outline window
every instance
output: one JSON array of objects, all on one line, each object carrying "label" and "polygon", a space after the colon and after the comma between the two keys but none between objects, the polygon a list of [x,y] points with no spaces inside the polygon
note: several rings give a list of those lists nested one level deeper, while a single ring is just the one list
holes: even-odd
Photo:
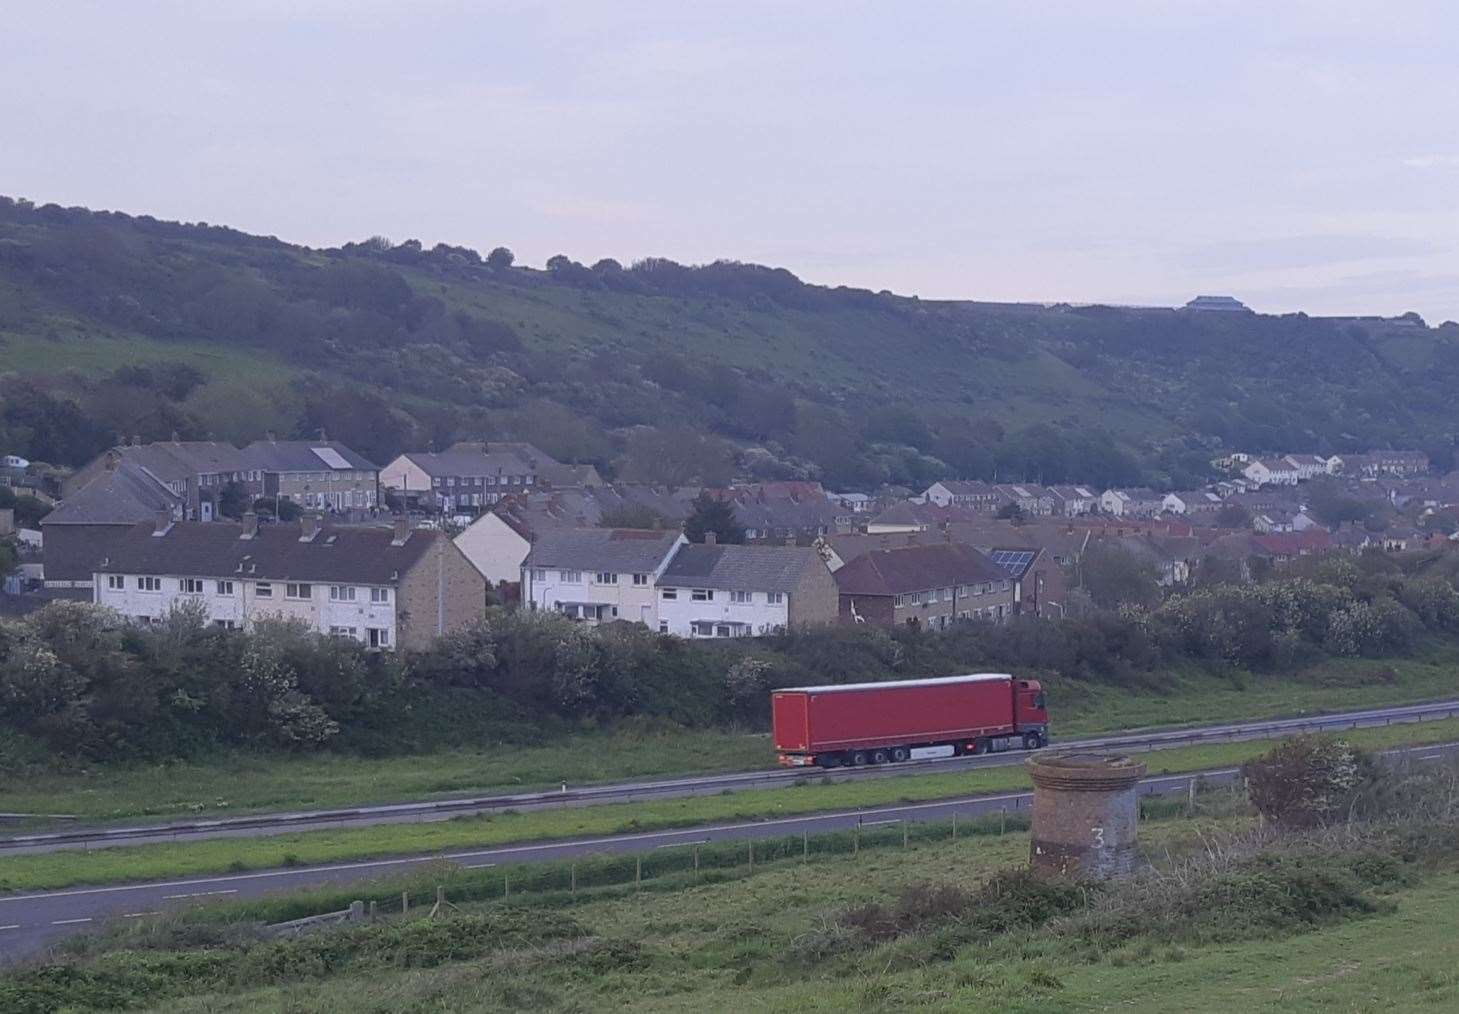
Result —
[{"label": "window", "polygon": [[779,605],[784,603],[784,592],[769,592],[767,595],[767,603],[773,605]]},{"label": "window", "polygon": [[286,598],[293,599],[306,600],[312,598],[312,586],[308,583],[286,583]]},{"label": "window", "polygon": [[669,623],[665,620],[661,620],[658,625],[658,629],[661,634],[665,634],[669,633]]},{"label": "window", "polygon": [[696,601],[712,601],[714,596],[713,590],[707,589],[693,589],[691,592],[691,600]]},{"label": "window", "polygon": [[720,637],[728,637],[732,636],[732,632],[730,626],[721,624],[715,628],[715,636]]},{"label": "window", "polygon": [[137,587],[139,591],[156,592],[161,592],[161,587],[160,578],[153,576],[143,576],[137,578]]},{"label": "window", "polygon": [[599,572],[595,574],[595,583],[602,585],[616,585],[618,581],[618,574],[614,572]]},{"label": "window", "polygon": [[356,590],[355,586],[347,585],[330,585],[330,601],[353,602],[356,598]]},{"label": "window", "polygon": [[260,598],[272,598],[272,588],[270,583],[266,582],[258,582],[255,586],[255,597]]},{"label": "window", "polygon": [[107,580],[108,588],[114,590],[120,590],[124,589],[125,581],[124,576],[120,575],[108,575]]},{"label": "window", "polygon": [[367,641],[369,646],[373,648],[381,648],[388,647],[390,643],[390,631],[386,628],[367,628]]},{"label": "window", "polygon": [[234,583],[230,580],[220,580],[216,582],[215,590],[217,595],[222,596],[232,596],[234,593]]},{"label": "window", "polygon": [[203,580],[192,578],[184,578],[179,581],[180,591],[185,594],[201,594],[203,590]]},{"label": "window", "polygon": [[730,591],[731,602],[739,604],[747,604],[751,602],[753,597],[751,592],[745,591]]},{"label": "window", "polygon": [[214,621],[214,626],[226,630],[233,630],[237,629],[237,624],[234,620],[228,619],[219,619]]},{"label": "window", "polygon": [[333,636],[346,636],[352,638],[356,636],[356,628],[344,626],[331,626],[330,631]]},{"label": "window", "polygon": [[665,600],[677,600],[677,588],[662,588],[661,598]]},{"label": "window", "polygon": [[388,604],[390,600],[390,589],[386,588],[371,588],[371,600],[372,604]]},{"label": "window", "polygon": [[646,586],[649,582],[649,575],[645,573],[634,573],[632,576],[632,584],[635,586]]},{"label": "window", "polygon": [[544,582],[547,578],[547,573],[545,569],[539,568],[533,568],[531,571],[531,580],[535,582]]},{"label": "window", "polygon": [[903,593],[895,594],[894,603],[894,607],[900,608],[907,605],[907,595]]},{"label": "window", "polygon": [[560,579],[562,583],[571,584],[578,584],[582,582],[582,573],[579,571],[564,570],[560,572]]}]

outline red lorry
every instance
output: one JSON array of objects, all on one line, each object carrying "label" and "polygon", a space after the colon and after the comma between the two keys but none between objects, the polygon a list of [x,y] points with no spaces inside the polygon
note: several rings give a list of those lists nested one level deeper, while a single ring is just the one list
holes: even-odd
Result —
[{"label": "red lorry", "polygon": [[772,735],[781,765],[834,767],[883,763],[991,752],[1017,748],[1038,749],[1048,742],[1047,700],[1039,682],[1003,674],[977,674],[943,678],[780,689],[772,693]]}]

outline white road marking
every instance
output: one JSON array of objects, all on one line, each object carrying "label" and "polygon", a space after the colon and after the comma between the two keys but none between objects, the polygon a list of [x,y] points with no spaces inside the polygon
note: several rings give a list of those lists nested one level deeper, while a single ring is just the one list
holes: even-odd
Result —
[{"label": "white road marking", "polygon": [[655,847],[661,849],[668,848],[674,848],[695,845],[708,844],[710,839],[698,839],[693,841],[679,842],[672,842],[659,845]]},{"label": "white road marking", "polygon": [[12,924],[0,926],[0,931],[16,930],[20,928],[20,924]]},{"label": "white road marking", "polygon": [[78,918],[59,920],[53,920],[51,925],[66,925],[82,923],[88,923],[93,921],[92,917],[82,917]]},{"label": "white road marking", "polygon": [[472,864],[463,866],[464,869],[481,869],[494,867],[498,864],[492,863],[487,863],[483,864]]},{"label": "white road marking", "polygon": [[163,914],[159,911],[152,911],[150,912],[143,912],[127,913],[123,914],[122,918],[139,918]]},{"label": "white road marking", "polygon": [[164,896],[164,900],[172,900],[219,895],[237,894],[239,889],[227,889],[225,890],[215,890],[191,893],[168,895]]}]

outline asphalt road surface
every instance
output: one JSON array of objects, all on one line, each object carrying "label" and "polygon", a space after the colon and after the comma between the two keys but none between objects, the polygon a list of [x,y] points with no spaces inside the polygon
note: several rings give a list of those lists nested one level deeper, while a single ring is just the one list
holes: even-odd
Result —
[{"label": "asphalt road surface", "polygon": [[[68,934],[97,928],[108,920],[145,918],[175,907],[215,899],[242,899],[306,888],[371,881],[412,871],[426,864],[445,861],[467,868],[568,859],[592,855],[645,852],[661,847],[702,842],[827,832],[866,824],[901,821],[932,821],[1027,809],[1032,793],[1020,792],[814,814],[769,820],[719,824],[644,833],[503,846],[483,849],[135,884],[79,888],[0,897],[0,962],[37,954]],[[1147,778],[1138,787],[1142,795],[1185,794],[1196,779],[1205,784],[1226,784],[1240,777],[1236,767]],[[1387,753],[1426,762],[1459,756],[1459,743],[1401,748]]]},{"label": "asphalt road surface", "polygon": [[[630,802],[784,786],[807,776],[837,780],[892,777],[1023,763],[1025,752],[1013,752],[848,769],[792,769],[780,768],[579,787],[562,786],[561,791],[442,799],[340,809],[258,814],[218,819],[99,828],[81,828],[0,838],[0,855],[74,848],[83,849],[232,837],[247,837],[393,823],[428,822],[509,809],[523,810]],[[1459,700],[1360,711],[1159,731],[1132,732],[1070,741],[1054,740],[1054,748],[1133,751],[1199,744],[1275,738],[1299,732],[1368,727],[1459,717]]]}]

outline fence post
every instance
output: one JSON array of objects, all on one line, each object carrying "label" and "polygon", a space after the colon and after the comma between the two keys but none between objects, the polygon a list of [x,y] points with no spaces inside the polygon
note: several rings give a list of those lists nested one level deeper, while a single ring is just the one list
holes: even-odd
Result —
[{"label": "fence post", "polygon": [[369,904],[368,915],[373,922],[377,915],[377,903],[375,900],[371,900]]},{"label": "fence post", "polygon": [[510,893],[509,880],[509,875],[505,871],[503,875],[504,891],[504,899],[509,897]]},{"label": "fence post", "polygon": [[700,865],[700,848],[697,843],[692,847],[693,861],[693,868],[695,876],[695,881],[698,882]]},{"label": "fence post", "polygon": [[403,890],[401,895],[402,903],[402,915],[408,914],[409,909],[408,892]]},{"label": "fence post", "polygon": [[1195,811],[1196,781],[1194,776],[1188,777],[1188,816],[1193,816]]},{"label": "fence post", "polygon": [[853,856],[859,855],[859,847],[860,825],[859,823],[853,828]]},{"label": "fence post", "polygon": [[570,866],[570,894],[575,896],[576,890],[576,864],[573,862]]},{"label": "fence post", "polygon": [[642,871],[642,857],[636,857],[635,872],[635,889],[637,890],[641,887]]},{"label": "fence post", "polygon": [[902,821],[903,827],[903,847],[906,848],[909,842],[909,821],[905,819]]},{"label": "fence post", "polygon": [[351,901],[349,909],[348,921],[354,922],[363,920],[365,913],[365,904],[362,900]]},{"label": "fence post", "polygon": [[808,831],[803,830],[803,862],[808,862],[808,858],[809,854],[808,849]]},{"label": "fence post", "polygon": [[754,863],[754,844],[753,839],[750,839],[748,843],[748,862],[749,870],[753,873]]},{"label": "fence post", "polygon": [[1006,818],[1007,814],[1006,810],[1006,806],[1000,808],[1000,837],[1004,835],[1006,831]]},{"label": "fence post", "polygon": [[957,815],[955,811],[952,816],[952,839],[955,841],[957,837]]}]

